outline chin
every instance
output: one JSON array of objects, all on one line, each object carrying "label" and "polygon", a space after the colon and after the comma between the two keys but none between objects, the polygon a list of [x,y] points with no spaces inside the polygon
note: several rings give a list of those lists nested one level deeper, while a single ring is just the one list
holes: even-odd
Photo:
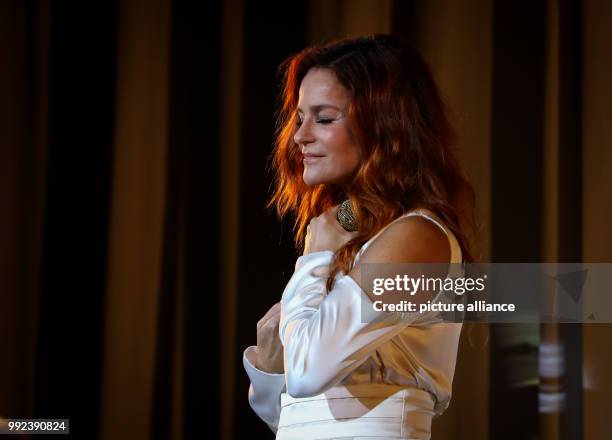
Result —
[{"label": "chin", "polygon": [[342,181],[342,179],[336,176],[309,175],[307,172],[303,176],[303,180],[305,184],[309,186],[313,186],[323,184],[333,184],[338,183]]},{"label": "chin", "polygon": [[320,177],[303,176],[303,180],[306,185],[310,186],[314,186],[320,184],[324,184],[329,183],[327,180],[319,178]]},{"label": "chin", "polygon": [[307,169],[303,174],[303,180],[306,185],[311,186],[330,183],[333,179],[321,173],[313,172],[311,169],[309,173]]}]

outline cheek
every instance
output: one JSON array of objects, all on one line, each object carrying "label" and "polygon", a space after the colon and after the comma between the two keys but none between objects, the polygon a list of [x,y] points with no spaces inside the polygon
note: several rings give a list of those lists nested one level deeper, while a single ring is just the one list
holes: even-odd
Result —
[{"label": "cheek", "polygon": [[336,163],[343,165],[343,167],[354,167],[359,164],[361,155],[359,149],[345,128],[340,129],[329,132],[326,141],[329,155],[333,158]]}]

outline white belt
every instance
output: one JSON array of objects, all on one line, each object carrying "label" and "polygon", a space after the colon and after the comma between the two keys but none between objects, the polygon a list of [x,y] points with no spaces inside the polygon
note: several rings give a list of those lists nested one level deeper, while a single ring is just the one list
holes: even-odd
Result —
[{"label": "white belt", "polygon": [[429,392],[418,389],[385,384],[359,384],[333,387],[324,393],[316,396],[305,398],[294,398],[286,393],[281,393],[281,411],[276,440],[297,440],[380,437],[402,439],[429,440],[431,435],[431,422],[434,415],[434,398]]}]

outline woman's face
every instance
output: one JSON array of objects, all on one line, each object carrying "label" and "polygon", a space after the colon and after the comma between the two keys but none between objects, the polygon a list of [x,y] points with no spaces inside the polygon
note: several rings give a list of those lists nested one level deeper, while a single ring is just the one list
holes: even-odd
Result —
[{"label": "woman's face", "polygon": [[308,71],[300,86],[297,112],[298,116],[298,128],[294,136],[294,141],[298,145],[303,156],[304,171],[303,176],[304,181],[308,186],[335,183],[342,185],[347,185],[356,171],[361,161],[361,153],[352,133],[347,115],[348,108],[350,101],[350,93],[336,78],[331,69],[313,68]]}]

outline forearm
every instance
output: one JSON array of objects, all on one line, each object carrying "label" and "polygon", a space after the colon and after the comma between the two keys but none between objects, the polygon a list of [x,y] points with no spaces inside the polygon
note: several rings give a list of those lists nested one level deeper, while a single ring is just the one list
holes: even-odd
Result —
[{"label": "forearm", "polygon": [[286,390],[285,374],[280,374],[270,373],[259,369],[256,365],[257,361],[255,346],[249,346],[243,354],[243,364],[251,383],[248,392],[248,400],[250,405],[253,410],[270,428],[275,434],[277,430],[280,413],[280,394]]},{"label": "forearm", "polygon": [[321,252],[308,255],[296,264],[296,271],[285,289],[281,303],[281,318],[279,326],[279,334],[284,347],[284,359],[288,393],[294,397],[306,397],[319,394],[340,381],[367,359],[375,349],[396,335],[409,324],[403,320],[401,314],[389,313],[379,313],[362,323],[362,307],[367,308],[370,301],[357,283],[348,276],[338,277],[332,290],[326,295],[324,277],[315,277],[312,272],[316,268],[329,263],[332,253]]}]

